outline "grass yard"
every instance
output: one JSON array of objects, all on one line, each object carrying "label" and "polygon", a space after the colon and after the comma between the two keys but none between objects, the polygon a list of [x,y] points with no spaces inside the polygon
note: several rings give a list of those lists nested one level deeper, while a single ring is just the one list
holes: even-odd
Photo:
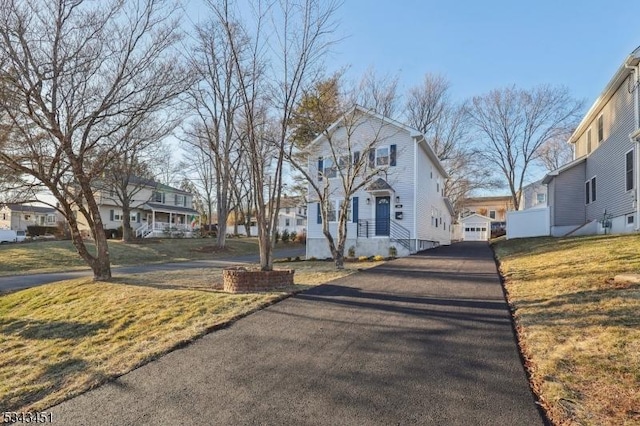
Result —
[{"label": "grass yard", "polygon": [[[125,244],[117,240],[109,240],[109,248],[112,266],[132,265],[148,263],[175,262],[226,257],[237,255],[258,253],[258,244],[256,238],[227,239],[227,248],[223,251],[215,251],[215,239],[155,239],[145,240],[145,244]],[[0,245],[0,276],[66,271],[76,269],[88,269],[87,265],[78,254],[71,241],[39,241],[30,243]],[[89,249],[94,250],[93,244],[89,243]]]},{"label": "grass yard", "polygon": [[516,326],[534,387],[554,424],[608,425],[640,425],[640,285],[628,283],[613,283],[613,276],[622,273],[640,273],[640,235],[606,236],[504,240],[494,243],[494,248],[506,286],[509,302],[515,311]]},{"label": "grass yard", "polygon": [[0,296],[0,411],[32,411],[44,409],[125,373],[240,317],[283,298],[292,293],[355,272],[357,268],[373,267],[381,262],[347,264],[345,271],[336,271],[331,262],[277,263],[276,268],[296,268],[295,286],[281,291],[233,295],[217,291],[221,286],[221,269],[195,269],[124,276],[108,283],[96,283],[84,278],[46,285]]}]

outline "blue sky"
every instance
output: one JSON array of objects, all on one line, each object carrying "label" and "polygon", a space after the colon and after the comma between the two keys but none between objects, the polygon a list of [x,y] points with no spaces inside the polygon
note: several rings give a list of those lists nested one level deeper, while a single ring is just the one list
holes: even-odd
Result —
[{"label": "blue sky", "polygon": [[[492,89],[514,84],[525,89],[544,83],[567,86],[575,97],[585,99],[587,108],[595,100],[627,55],[640,44],[640,34],[637,23],[640,16],[640,1],[636,0],[536,0],[532,1],[512,0],[345,0],[337,17],[340,23],[339,36],[343,38],[327,60],[329,72],[349,66],[347,78],[358,79],[368,67],[373,67],[379,75],[399,75],[401,92],[420,83],[425,72],[439,73],[450,79],[452,98],[459,100],[485,93]],[[196,20],[203,16],[202,0],[184,0],[188,16]]]},{"label": "blue sky", "polygon": [[638,21],[640,14],[640,1],[628,0],[588,1],[542,0],[533,1],[507,0],[420,1],[416,0],[381,1],[346,0],[340,12],[341,31],[346,37],[334,50],[330,63],[336,67],[350,65],[350,75],[359,75],[370,66],[380,73],[399,74],[401,90],[418,84],[426,72],[441,73],[451,81],[453,98],[459,100],[512,84],[525,88],[545,83],[567,86],[575,97],[585,99],[588,106],[595,100],[627,55],[640,44]]}]

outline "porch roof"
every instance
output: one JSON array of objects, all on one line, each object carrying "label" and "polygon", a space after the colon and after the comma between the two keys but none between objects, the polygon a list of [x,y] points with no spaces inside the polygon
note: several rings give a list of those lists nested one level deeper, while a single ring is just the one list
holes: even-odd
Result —
[{"label": "porch roof", "polygon": [[378,178],[378,179],[371,183],[365,190],[370,192],[373,191],[383,191],[387,190],[388,191],[395,192],[391,186],[383,179],[382,178]]},{"label": "porch roof", "polygon": [[182,214],[199,215],[199,213],[195,210],[190,208],[178,206],[173,206],[157,203],[146,202],[142,207],[154,211]]}]

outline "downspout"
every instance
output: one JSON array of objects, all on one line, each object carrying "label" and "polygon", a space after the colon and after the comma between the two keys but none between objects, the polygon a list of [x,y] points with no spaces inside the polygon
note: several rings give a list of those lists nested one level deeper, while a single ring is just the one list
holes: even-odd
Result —
[{"label": "downspout", "polygon": [[634,130],[632,134],[634,136],[632,139],[634,143],[635,171],[635,200],[634,200],[636,212],[634,220],[634,228],[636,232],[640,231],[640,150],[640,113],[639,109],[640,97],[638,83],[639,83],[640,69],[640,63],[634,66],[630,66],[627,61],[625,64],[625,68],[631,70],[633,74],[634,94]]}]

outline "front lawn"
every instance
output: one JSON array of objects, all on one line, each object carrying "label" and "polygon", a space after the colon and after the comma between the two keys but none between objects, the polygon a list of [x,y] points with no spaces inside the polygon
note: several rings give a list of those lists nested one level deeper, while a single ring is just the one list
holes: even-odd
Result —
[{"label": "front lawn", "polygon": [[[108,240],[112,266],[135,265],[140,264],[210,259],[240,255],[258,253],[258,244],[256,238],[236,238],[227,240],[227,248],[223,251],[215,251],[215,239],[149,239],[139,243],[125,244],[118,240]],[[30,243],[12,244],[4,244],[0,246],[0,276],[15,275],[29,273],[41,273],[67,271],[77,269],[88,269],[87,265],[78,254],[71,241],[39,241]],[[88,243],[90,251],[94,250],[93,244]]]},{"label": "front lawn", "polygon": [[170,272],[166,271],[120,277],[112,282],[95,282],[85,278],[45,285],[0,296],[0,411],[27,411],[42,410],[127,372],[240,317],[276,301],[291,293],[355,272],[357,268],[372,267],[379,263],[348,264],[345,271],[336,271],[331,262],[278,263],[277,268],[296,268],[295,287],[267,293],[229,294],[217,290],[221,284],[221,269],[194,269]]},{"label": "front lawn", "polygon": [[613,276],[623,273],[640,273],[640,235],[560,238],[544,238],[505,240],[494,243],[494,248],[505,283],[509,302],[515,311],[515,319],[521,344],[534,387],[553,422],[557,424],[613,425],[640,424],[640,285],[628,283],[613,283]]}]

